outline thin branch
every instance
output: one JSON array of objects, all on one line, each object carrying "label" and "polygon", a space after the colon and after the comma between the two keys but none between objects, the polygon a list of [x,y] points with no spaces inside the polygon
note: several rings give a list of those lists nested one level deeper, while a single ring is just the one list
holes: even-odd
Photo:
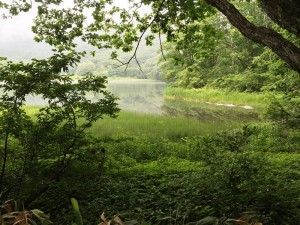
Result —
[{"label": "thin branch", "polygon": [[142,69],[138,60],[136,56],[135,59],[135,60],[139,67],[142,73],[143,73]]},{"label": "thin branch", "polygon": [[161,53],[163,57],[163,58],[166,62],[166,58],[164,53],[161,39],[161,34],[159,29],[159,40]]},{"label": "thin branch", "polygon": [[70,149],[72,149],[75,145],[77,141],[78,136],[77,135],[77,119],[75,110],[73,106],[69,101],[67,97],[63,97],[63,101],[64,101],[68,104],[71,109],[71,113],[73,118],[72,117],[73,123],[74,135],[72,143],[66,148],[65,148],[63,152],[64,154],[64,158],[65,158],[67,154],[68,154]]},{"label": "thin branch", "polygon": [[122,66],[127,64],[125,63],[120,60],[116,58],[117,59],[113,59],[115,60],[122,64],[121,66],[119,65],[120,66],[116,65],[117,67],[117,68]]},{"label": "thin branch", "polygon": [[[160,12],[164,2],[166,1],[164,0],[163,0],[159,6],[157,11],[153,19],[144,30],[140,36],[136,46],[133,54],[129,60],[125,63],[122,63],[122,65],[126,65],[126,67],[125,71],[126,71],[131,61],[135,58],[137,62],[137,52],[142,39],[144,35],[151,25],[155,22],[159,15],[159,11]],[[138,62],[139,68],[142,71],[140,64]]]},{"label": "thin branch", "polygon": [[[134,6],[129,7],[129,11],[128,9],[129,12],[133,9],[132,17],[130,21],[129,22],[129,23],[133,22],[134,16],[133,16],[142,6],[142,2],[140,2],[133,5]],[[135,6],[137,7],[134,7]]]}]

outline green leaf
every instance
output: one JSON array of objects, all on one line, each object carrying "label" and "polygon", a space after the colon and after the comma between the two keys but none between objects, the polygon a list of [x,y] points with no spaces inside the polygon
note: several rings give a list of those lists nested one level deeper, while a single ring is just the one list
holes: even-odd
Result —
[{"label": "green leaf", "polygon": [[32,225],[37,225],[37,223],[33,220],[30,218],[28,218],[28,219]]},{"label": "green leaf", "polygon": [[118,56],[116,51],[113,51],[111,54],[111,58],[113,59],[117,59]]},{"label": "green leaf", "polygon": [[80,211],[78,202],[75,198],[71,198],[71,202],[73,207],[73,211],[74,211],[77,218],[77,221],[78,225],[83,225],[83,221]]}]

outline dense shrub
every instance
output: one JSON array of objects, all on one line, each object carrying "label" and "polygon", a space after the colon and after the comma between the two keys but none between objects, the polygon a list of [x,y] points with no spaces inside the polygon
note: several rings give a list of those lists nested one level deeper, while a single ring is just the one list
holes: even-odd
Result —
[{"label": "dense shrub", "polygon": [[245,71],[244,73],[236,75],[228,75],[224,77],[219,78],[215,80],[210,84],[209,85],[216,88],[221,88],[232,91],[245,92],[261,92],[268,88],[269,87],[276,81],[276,77],[273,76],[267,73],[257,73],[250,71]]}]

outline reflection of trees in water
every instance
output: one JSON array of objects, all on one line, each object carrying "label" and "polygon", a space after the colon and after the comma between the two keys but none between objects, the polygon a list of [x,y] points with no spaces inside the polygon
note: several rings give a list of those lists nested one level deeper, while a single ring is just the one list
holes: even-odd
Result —
[{"label": "reflection of trees in water", "polygon": [[209,106],[209,107],[204,104],[198,104],[198,106],[191,106],[181,101],[176,101],[172,100],[172,102],[166,100],[162,108],[162,113],[169,116],[176,117],[186,117],[195,118],[204,121],[226,122],[235,121],[246,122],[252,120],[257,120],[259,115],[255,112],[243,109],[223,107],[219,106]]},{"label": "reflection of trees in water", "polygon": [[123,99],[123,101],[121,102],[126,103],[147,103],[147,98],[146,100],[145,96],[139,95],[134,95]]},{"label": "reflection of trees in water", "polygon": [[122,82],[113,82],[108,85],[108,89],[120,99],[119,104],[120,108],[126,111],[133,111],[146,113],[157,114],[161,114],[161,107],[163,104],[163,93],[165,89],[166,85],[162,82],[127,82],[129,81]]},{"label": "reflection of trees in water", "polygon": [[162,113],[161,109],[162,103],[163,105],[162,96],[158,96],[152,97],[140,95],[135,95],[133,96],[127,97],[120,100],[119,105],[121,109],[128,111],[132,111],[146,113],[156,114],[160,114]]}]

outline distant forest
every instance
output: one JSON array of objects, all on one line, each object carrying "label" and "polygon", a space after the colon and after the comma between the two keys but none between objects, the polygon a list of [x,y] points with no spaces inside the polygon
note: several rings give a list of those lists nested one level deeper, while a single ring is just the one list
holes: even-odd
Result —
[{"label": "distant forest", "polygon": [[[133,55],[133,52],[126,53],[122,52],[118,52],[118,60],[111,59],[112,50],[110,49],[105,50],[105,49],[95,51],[95,56],[87,55],[85,59],[83,59],[77,67],[70,71],[71,72],[79,76],[88,73],[86,72],[91,72],[96,75],[100,75],[110,77],[129,77],[134,78],[145,79],[162,80],[162,78],[158,64],[159,59],[161,56],[159,41],[155,40],[152,46],[146,46],[145,41],[141,42],[137,52],[137,60],[133,59],[130,62],[127,68],[125,67],[128,65],[122,65],[122,63],[127,63]],[[91,47],[86,46],[82,46],[79,48],[84,48],[84,50],[92,51]]]},{"label": "distant forest", "polygon": [[[69,72],[74,74],[80,76],[88,72],[98,75],[110,77],[127,77],[145,79],[162,80],[160,70],[158,64],[159,59],[161,56],[159,41],[155,39],[152,46],[146,46],[145,41],[142,41],[138,48],[137,59],[140,66],[138,65],[136,60],[134,59],[130,62],[128,68],[120,62],[125,63],[132,57],[133,53],[123,53],[122,51],[118,52],[118,60],[111,59],[112,49],[96,49],[86,44],[79,44],[79,49],[87,52],[86,56],[78,65],[73,68],[70,68]],[[4,56],[13,61],[29,61],[33,58],[47,58],[52,54],[49,46],[42,43],[37,43],[30,39],[23,38],[21,37],[18,42],[14,41],[2,43],[0,42],[0,53]],[[95,49],[95,57],[88,53],[94,51]]]}]

